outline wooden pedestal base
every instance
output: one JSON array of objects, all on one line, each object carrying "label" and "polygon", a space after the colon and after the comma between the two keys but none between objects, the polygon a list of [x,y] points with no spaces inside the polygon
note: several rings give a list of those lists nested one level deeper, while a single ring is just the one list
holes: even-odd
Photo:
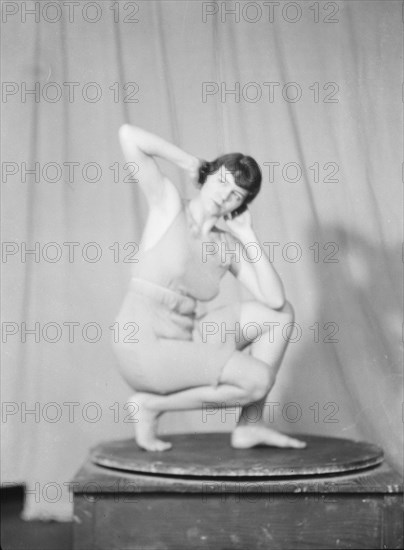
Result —
[{"label": "wooden pedestal base", "polygon": [[[74,550],[177,550],[220,549],[227,550],[337,548],[403,548],[403,490],[401,478],[384,463],[380,463],[382,455],[379,448],[365,443],[349,442],[359,446],[356,458],[331,457],[330,463],[346,464],[349,471],[317,475],[312,473],[304,474],[305,456],[310,469],[312,451],[323,446],[323,459],[336,442],[333,438],[300,437],[311,443],[306,450],[277,449],[264,447],[241,451],[230,448],[228,434],[191,434],[169,437],[174,444],[173,450],[165,453],[149,453],[133,449],[133,458],[128,451],[131,442],[115,442],[98,446],[73,480],[75,520]],[[270,475],[269,462],[281,464],[287,474]],[[114,462],[114,469],[93,463],[106,458]],[[117,469],[117,465],[128,467],[128,456],[133,468],[140,468],[140,472]],[[178,456],[195,457],[191,462],[179,463]],[[250,473],[244,464],[255,462],[256,468]],[[170,468],[181,468],[177,474],[167,473]],[[204,475],[199,475],[195,468],[198,463]],[[301,465],[298,474],[294,476],[297,462]],[[369,460],[374,466],[363,466]],[[265,475],[260,475],[259,463]],[[210,477],[207,470],[209,463],[211,468]]]}]

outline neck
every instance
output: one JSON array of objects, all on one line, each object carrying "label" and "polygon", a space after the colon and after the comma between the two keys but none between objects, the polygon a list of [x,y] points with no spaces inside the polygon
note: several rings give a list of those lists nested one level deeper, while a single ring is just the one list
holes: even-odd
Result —
[{"label": "neck", "polygon": [[217,222],[220,216],[213,215],[208,212],[204,209],[203,204],[200,200],[198,196],[189,201],[188,206],[189,211],[196,228],[201,235],[207,236],[211,230]]}]

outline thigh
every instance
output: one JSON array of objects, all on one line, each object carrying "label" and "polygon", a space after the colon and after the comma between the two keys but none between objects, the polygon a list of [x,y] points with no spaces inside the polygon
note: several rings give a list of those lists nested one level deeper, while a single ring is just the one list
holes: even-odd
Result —
[{"label": "thigh", "polygon": [[224,366],[235,349],[232,342],[223,343],[203,342],[201,336],[193,340],[184,340],[160,338],[153,341],[134,344],[118,344],[114,345],[121,373],[130,386],[136,391],[142,391],[161,394],[168,394],[200,386],[217,386]]},{"label": "thigh", "polygon": [[241,328],[241,313],[244,306],[244,302],[237,301],[227,305],[218,307],[208,312],[204,315],[200,317],[195,321],[195,325],[203,341],[216,344],[232,342],[235,349],[241,351],[251,342],[244,338]]},{"label": "thigh", "polygon": [[[275,327],[286,323],[293,319],[293,311],[291,305],[287,302],[282,310],[275,310],[256,300],[247,300],[245,301],[240,301],[221,307],[215,308],[197,320],[197,327],[204,341],[215,342],[225,342],[230,341],[234,342],[235,349],[241,351],[251,344],[265,332],[275,331]],[[271,325],[271,323],[278,323],[279,325]]]},{"label": "thigh", "polygon": [[280,326],[282,330],[285,325],[293,321],[294,317],[293,309],[290,303],[286,302],[284,306],[281,310],[275,310],[256,300],[243,301],[240,313],[240,322],[243,339],[249,343],[253,342],[261,337],[263,333],[268,333],[272,334],[279,331]]}]

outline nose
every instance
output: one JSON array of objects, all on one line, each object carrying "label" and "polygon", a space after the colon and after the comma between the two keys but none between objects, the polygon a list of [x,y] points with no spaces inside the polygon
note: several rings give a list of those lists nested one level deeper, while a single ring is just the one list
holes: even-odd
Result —
[{"label": "nose", "polygon": [[228,200],[229,197],[232,192],[232,190],[230,189],[225,189],[221,192],[220,197],[221,195],[221,201],[222,203]]}]

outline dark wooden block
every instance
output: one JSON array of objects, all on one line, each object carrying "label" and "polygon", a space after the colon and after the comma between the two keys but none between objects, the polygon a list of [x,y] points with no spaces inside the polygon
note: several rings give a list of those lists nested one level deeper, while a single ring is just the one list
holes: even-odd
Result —
[{"label": "dark wooden block", "polygon": [[[242,467],[238,471],[233,462],[226,477],[223,460],[220,466],[220,476],[196,475],[193,462],[185,463],[181,475],[160,474],[158,470],[167,471],[167,465],[176,463],[175,450],[157,454],[134,450],[134,461],[144,466],[148,458],[153,466],[153,472],[132,472],[98,466],[89,459],[77,474],[73,482],[75,514],[77,518],[74,529],[74,550],[123,550],[238,549],[242,550],[265,549],[351,548],[403,548],[403,494],[402,479],[384,463],[336,474],[310,475],[286,476],[254,475],[248,477],[248,469]],[[190,443],[191,435],[171,437],[179,455],[189,452],[198,454],[202,463],[211,443],[218,457],[243,462],[247,452],[230,449],[226,434],[201,434]],[[283,454],[291,465],[300,461],[306,450],[284,450],[269,448],[248,449],[249,461],[257,460],[268,475],[267,462],[261,459],[265,456],[275,462]],[[105,444],[94,449],[91,455],[94,460],[105,452]],[[321,438],[323,446],[333,447],[332,438]],[[215,469],[211,454],[205,461]],[[376,447],[372,450],[378,455],[380,449]],[[112,460],[120,462],[119,454]],[[185,447],[180,442],[187,440]]]}]

